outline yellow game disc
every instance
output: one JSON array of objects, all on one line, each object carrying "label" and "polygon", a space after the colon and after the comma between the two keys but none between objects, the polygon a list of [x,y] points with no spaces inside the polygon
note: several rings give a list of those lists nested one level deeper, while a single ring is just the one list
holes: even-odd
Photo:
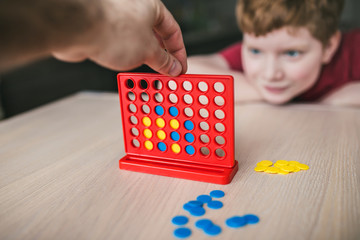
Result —
[{"label": "yellow game disc", "polygon": [[263,166],[268,167],[272,165],[273,163],[271,161],[267,160],[264,160],[256,164],[259,166]]},{"label": "yellow game disc", "polygon": [[160,118],[157,118],[156,120],[156,124],[159,128],[163,128],[165,126],[165,122],[164,119]]},{"label": "yellow game disc", "polygon": [[163,130],[159,130],[158,132],[157,130],[157,137],[162,140],[164,140],[166,138],[166,134]]},{"label": "yellow game disc", "polygon": [[175,119],[171,119],[170,122],[170,126],[174,129],[178,129],[180,125],[178,121],[178,120]]},{"label": "yellow game disc", "polygon": [[179,145],[180,144],[175,144],[177,143],[171,145],[172,152],[173,151],[175,153],[179,153],[181,149]]},{"label": "yellow game disc", "polygon": [[298,167],[302,170],[308,170],[309,168],[309,166],[305,164],[300,163],[296,165],[298,166],[296,167]]},{"label": "yellow game disc", "polygon": [[152,150],[153,148],[153,143],[150,141],[148,140],[144,142],[144,145],[147,150]]},{"label": "yellow game disc", "polygon": [[279,169],[275,167],[266,167],[268,168],[264,171],[267,173],[271,173],[274,174],[279,172]]},{"label": "yellow game disc", "polygon": [[275,164],[279,165],[280,166],[284,166],[289,165],[289,162],[285,160],[277,160]]},{"label": "yellow game disc", "polygon": [[293,166],[294,168],[293,172],[299,172],[301,169],[297,166]]},{"label": "yellow game disc", "polygon": [[253,169],[258,172],[262,172],[266,170],[268,167],[264,166],[257,166]]},{"label": "yellow game disc", "polygon": [[274,167],[280,168],[284,165],[278,165],[280,164],[276,163],[275,162]]},{"label": "yellow game disc", "polygon": [[295,166],[300,163],[297,161],[289,161],[288,163],[290,164],[288,165]]},{"label": "yellow game disc", "polygon": [[286,171],[285,171],[280,169],[278,173],[278,174],[285,175],[290,173]]},{"label": "yellow game disc", "polygon": [[143,133],[146,138],[150,139],[152,136],[152,131],[149,129],[144,129]]},{"label": "yellow game disc", "polygon": [[151,119],[148,117],[144,117],[142,120],[143,125],[147,126],[147,127],[151,126]]},{"label": "yellow game disc", "polygon": [[292,172],[296,169],[292,166],[282,166],[280,169],[284,171],[291,172]]}]

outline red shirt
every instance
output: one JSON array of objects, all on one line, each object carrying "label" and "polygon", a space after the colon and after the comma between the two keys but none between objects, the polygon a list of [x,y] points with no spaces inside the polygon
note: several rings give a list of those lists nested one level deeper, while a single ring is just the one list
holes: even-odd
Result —
[{"label": "red shirt", "polygon": [[[332,59],[329,63],[323,66],[319,76],[319,78],[315,85],[299,96],[294,100],[303,101],[315,101],[320,99],[329,93],[349,82],[356,81],[360,81],[360,29],[356,29],[342,35],[342,39],[340,45]],[[221,51],[220,53],[227,61],[231,69],[241,71],[243,71],[243,68],[241,56],[241,42],[238,42]]]}]

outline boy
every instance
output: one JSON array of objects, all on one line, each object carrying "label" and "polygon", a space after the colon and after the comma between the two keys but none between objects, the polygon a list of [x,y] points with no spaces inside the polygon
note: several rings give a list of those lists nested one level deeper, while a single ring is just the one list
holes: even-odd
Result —
[{"label": "boy", "polygon": [[243,33],[243,42],[232,45],[219,53],[207,56],[196,56],[188,59],[189,73],[229,74],[235,77],[235,101],[239,102],[252,101],[266,101],[273,104],[283,104],[292,100],[303,101],[313,101],[331,104],[360,106],[360,31],[356,30],[342,35],[337,28],[345,0],[238,0],[236,11],[239,26]]}]

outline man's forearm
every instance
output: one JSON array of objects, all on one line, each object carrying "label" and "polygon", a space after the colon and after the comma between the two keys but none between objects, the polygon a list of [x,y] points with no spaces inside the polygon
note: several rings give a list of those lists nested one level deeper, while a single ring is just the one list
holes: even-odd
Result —
[{"label": "man's forearm", "polygon": [[75,62],[89,59],[100,65],[113,70],[122,71],[136,68],[142,64],[146,64],[160,73],[175,76],[186,72],[186,51],[183,41],[180,27],[173,17],[160,0],[34,0],[30,1],[22,0],[0,0],[0,72],[23,63],[51,54],[58,59],[65,61]]},{"label": "man's forearm", "polygon": [[2,70],[29,60],[49,55],[50,52],[71,45],[75,45],[87,36],[99,26],[104,17],[102,6],[100,5],[102,1],[92,0],[34,0],[30,1],[22,0],[0,0],[0,70]]}]

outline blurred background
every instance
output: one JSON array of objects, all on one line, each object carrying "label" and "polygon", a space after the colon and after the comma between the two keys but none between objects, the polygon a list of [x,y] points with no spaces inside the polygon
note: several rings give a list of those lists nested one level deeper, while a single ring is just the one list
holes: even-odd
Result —
[{"label": "blurred background", "polygon": [[[78,63],[65,63],[52,58],[48,58],[22,67],[2,75],[0,75],[0,118],[8,118],[42,105],[83,90],[117,92],[116,72],[103,68],[89,61]],[[178,22],[182,30],[188,56],[200,54],[214,53],[235,42],[241,40],[242,36],[237,27],[235,17],[234,8],[237,0],[163,0],[164,3],[174,16]],[[340,28],[345,31],[353,28],[360,27],[360,16],[358,12],[360,8],[360,0],[346,0],[346,4],[342,17]],[[141,67],[132,71],[136,72],[154,72],[146,66]]]}]

